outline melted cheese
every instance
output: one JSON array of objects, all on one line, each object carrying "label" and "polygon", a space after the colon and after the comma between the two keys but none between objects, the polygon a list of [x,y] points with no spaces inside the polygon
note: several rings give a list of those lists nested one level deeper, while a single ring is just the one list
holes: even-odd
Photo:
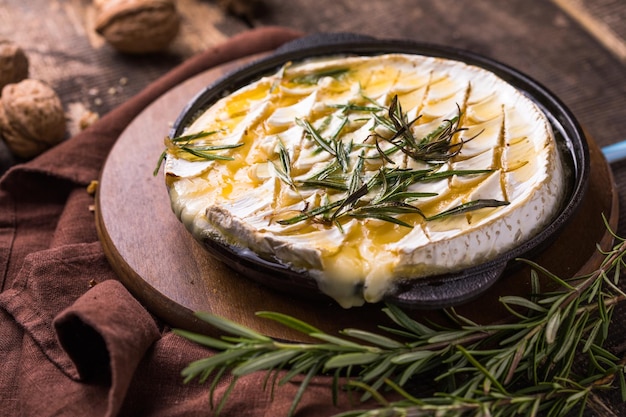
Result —
[{"label": "melted cheese", "polygon": [[[211,132],[188,143],[196,149],[219,145],[238,145],[212,152],[229,160],[206,160],[170,147],[166,162],[166,179],[174,212],[198,240],[216,239],[308,273],[317,279],[320,289],[345,307],[380,301],[398,279],[414,279],[455,271],[485,262],[530,238],[556,214],[562,194],[563,169],[550,125],[539,109],[525,96],[490,72],[455,61],[412,55],[393,54],[380,56],[325,59],[288,66],[237,91],[215,103],[187,128],[185,134]],[[350,180],[357,169],[360,185],[373,182],[382,170],[388,173],[394,170],[430,170],[439,174],[469,170],[484,170],[474,175],[450,175],[412,183],[403,191],[425,194],[405,202],[422,211],[394,215],[397,223],[370,216],[345,215],[329,222],[330,214],[287,224],[279,222],[347,198]],[[417,118],[409,128],[412,137],[421,140],[459,114],[458,130],[450,143],[463,143],[458,154],[442,162],[418,160],[392,148],[393,126],[389,126],[389,108],[395,97],[401,105],[401,114],[407,122]],[[436,214],[477,200],[494,200],[507,205],[488,207],[430,220]],[[325,179],[343,185],[340,190],[304,183],[335,164],[335,171]],[[381,189],[379,184],[355,206],[373,201]],[[314,138],[316,134],[326,143],[326,147]],[[347,156],[341,160],[339,145]],[[382,150],[389,151],[386,158],[380,156]]]}]

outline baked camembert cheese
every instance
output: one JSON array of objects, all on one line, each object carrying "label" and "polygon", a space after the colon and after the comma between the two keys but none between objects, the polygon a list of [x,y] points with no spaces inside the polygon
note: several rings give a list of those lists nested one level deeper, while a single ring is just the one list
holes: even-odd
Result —
[{"label": "baked camembert cheese", "polygon": [[334,57],[287,64],[272,75],[265,76],[215,102],[187,126],[182,136],[166,139],[165,174],[173,211],[198,241],[210,239],[303,272],[316,279],[320,289],[346,308],[382,300],[398,280],[423,278],[458,271],[490,260],[531,238],[557,214],[563,193],[564,170],[552,128],[542,111],[517,89],[489,71],[454,60],[406,54]]}]

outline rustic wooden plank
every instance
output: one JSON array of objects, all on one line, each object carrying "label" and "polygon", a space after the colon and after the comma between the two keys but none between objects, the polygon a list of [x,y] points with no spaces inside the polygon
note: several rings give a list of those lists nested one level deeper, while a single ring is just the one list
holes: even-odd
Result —
[{"label": "rustic wooden plank", "polygon": [[621,61],[626,64],[626,9],[622,0],[552,0],[575,20]]}]

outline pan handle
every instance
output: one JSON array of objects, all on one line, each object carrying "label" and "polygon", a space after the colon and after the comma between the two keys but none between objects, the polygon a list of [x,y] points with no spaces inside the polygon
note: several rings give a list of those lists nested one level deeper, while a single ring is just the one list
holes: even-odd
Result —
[{"label": "pan handle", "polygon": [[421,282],[417,279],[400,281],[396,286],[393,292],[385,297],[385,301],[409,309],[436,309],[448,307],[472,300],[480,295],[498,280],[506,268],[508,263],[505,259],[494,262],[490,262],[480,267],[466,269],[457,273],[442,275]]}]

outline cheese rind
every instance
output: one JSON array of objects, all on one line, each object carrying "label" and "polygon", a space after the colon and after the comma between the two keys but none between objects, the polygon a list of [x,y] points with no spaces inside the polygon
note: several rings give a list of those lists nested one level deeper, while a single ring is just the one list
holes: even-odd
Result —
[{"label": "cheese rind", "polygon": [[[197,149],[223,145],[235,146],[211,152],[227,159],[206,159],[169,147],[165,169],[172,209],[195,238],[200,240],[211,238],[267,257],[298,270],[305,270],[317,280],[320,289],[346,308],[381,300],[399,279],[416,279],[456,271],[488,261],[531,238],[557,214],[563,194],[564,169],[550,124],[539,108],[515,88],[488,71],[456,61],[415,55],[392,54],[369,57],[330,58],[294,64],[247,86],[216,102],[184,130],[186,135],[202,132],[212,133],[187,143]],[[412,138],[418,142],[439,128],[451,126],[460,114],[451,142],[460,152],[444,160],[422,160],[394,148],[394,126],[390,124],[390,109],[395,99],[399,104],[397,115],[404,119]],[[402,191],[422,194],[402,201],[420,211],[378,217],[370,214],[358,215],[358,210],[344,216],[351,208],[374,204],[384,191],[377,175],[422,170],[445,176],[413,182]],[[431,219],[440,213],[475,201],[497,201],[496,205]],[[365,184],[375,184],[356,204],[344,202],[349,194]],[[315,210],[332,204],[337,213],[315,214]],[[303,213],[310,213],[299,221],[292,221]]]}]

